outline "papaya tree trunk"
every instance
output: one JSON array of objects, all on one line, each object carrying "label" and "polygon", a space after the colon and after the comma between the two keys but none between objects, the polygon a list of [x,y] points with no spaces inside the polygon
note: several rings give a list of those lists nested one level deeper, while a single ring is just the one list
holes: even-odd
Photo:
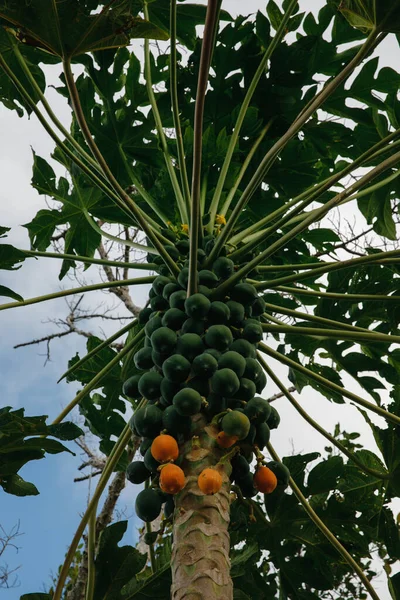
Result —
[{"label": "papaya tree trunk", "polygon": [[215,441],[216,433],[213,426],[207,426],[203,415],[198,415],[194,418],[195,424],[195,436],[181,447],[182,465],[187,478],[186,486],[175,498],[175,506],[173,530],[173,547],[171,565],[172,577],[171,600],[233,600],[233,586],[230,574],[230,539],[228,531],[230,516],[230,483],[229,476],[231,468],[229,461],[219,464],[219,471],[223,478],[223,484],[219,492],[214,495],[203,495],[197,484],[197,478],[203,469],[216,466],[225,452],[218,447]]}]

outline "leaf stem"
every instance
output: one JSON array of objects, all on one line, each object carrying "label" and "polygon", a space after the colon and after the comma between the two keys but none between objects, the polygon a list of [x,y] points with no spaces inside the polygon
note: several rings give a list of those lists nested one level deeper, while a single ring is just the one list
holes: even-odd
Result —
[{"label": "leaf stem", "polygon": [[179,112],[177,75],[177,52],[176,48],[177,26],[177,0],[171,0],[170,15],[170,65],[169,65],[171,96],[171,104],[176,138],[178,162],[180,173],[181,183],[185,204],[189,213],[190,208],[190,190],[186,166],[185,156],[182,133]]},{"label": "leaf stem", "polygon": [[400,250],[391,251],[373,254],[344,261],[339,261],[323,265],[323,266],[313,269],[311,274],[306,272],[301,274],[296,274],[278,278],[269,281],[261,282],[255,285],[256,289],[261,290],[272,288],[285,283],[295,282],[312,277],[343,269],[357,267],[360,265],[372,263],[373,264],[380,263],[379,257],[382,253],[382,258],[387,258],[387,259],[400,257]]},{"label": "leaf stem", "polygon": [[[356,573],[373,600],[380,600],[380,599],[360,566],[349,553],[319,517],[313,509],[295,482],[292,477],[290,477],[289,484],[297,498],[314,524],[318,527],[323,534],[348,564]],[[267,446],[269,452],[275,461],[282,462],[270,443],[268,442]]]},{"label": "leaf stem", "polygon": [[[153,542],[152,542],[148,544],[149,548],[150,558],[151,574],[153,575],[156,573],[157,569],[156,557],[155,555],[154,546]],[[146,522],[145,525],[147,535],[152,533],[152,529],[151,522]],[[145,489],[149,488],[150,486],[150,482],[148,478],[145,483]]]},{"label": "leaf stem", "polygon": [[[70,260],[92,264],[113,266],[121,268],[127,268],[150,271],[155,269],[157,265],[150,263],[144,263],[124,262],[93,258],[71,254],[66,254],[55,252],[44,252],[33,250],[20,249],[20,251],[32,257],[55,258],[66,260]],[[125,242],[121,239],[121,243]]]},{"label": "leaf stem", "polygon": [[348,339],[353,341],[368,342],[379,342],[391,344],[394,343],[400,343],[400,336],[383,334],[378,332],[363,332],[331,329],[327,329],[310,327],[292,326],[283,324],[275,325],[262,323],[262,328],[264,332],[306,335],[321,337],[326,337],[344,340]]},{"label": "leaf stem", "polygon": [[226,215],[237,190],[249,164],[262,141],[272,125],[274,120],[275,119],[271,118],[262,130],[258,137],[254,143],[244,161],[237,177],[233,186],[230,191],[220,211],[220,214]]},{"label": "leaf stem", "polygon": [[327,388],[343,396],[364,407],[396,425],[400,425],[400,417],[381,408],[340,386],[330,381],[324,377],[314,372],[297,362],[274,350],[270,347],[263,343],[259,343],[258,348],[262,352],[295,370],[305,375],[307,378],[312,379]]},{"label": "leaf stem", "polygon": [[[152,84],[151,69],[151,57],[149,39],[144,39],[144,66],[146,86],[149,99],[161,147],[163,152],[167,170],[168,171],[172,186],[175,194],[176,200],[182,223],[188,223],[188,207],[182,194],[168,148],[167,140],[165,135]],[[146,1],[144,3],[143,8],[145,18],[149,20],[149,15]]]},{"label": "leaf stem", "polygon": [[241,231],[230,239],[229,243],[236,246],[240,241],[244,240],[253,233],[261,229],[270,222],[285,212],[294,205],[304,200],[300,208],[303,209],[336,184],[342,179],[367,161],[374,160],[380,156],[400,146],[400,140],[391,144],[389,143],[400,136],[400,129],[397,129],[374,145],[344,168],[337,173],[327,178],[313,187],[309,188],[291,200],[256,223]]},{"label": "leaf stem", "polygon": [[362,471],[379,479],[385,480],[390,479],[390,474],[377,471],[363,464],[354,453],[349,450],[314,420],[303,408],[296,400],[290,392],[269,366],[259,353],[257,357],[261,365],[272,380],[301,416],[315,429],[335,446],[357,466]]},{"label": "leaf stem", "polygon": [[103,230],[99,226],[86,209],[83,209],[83,213],[90,226],[101,236],[120,245],[125,246],[131,247],[137,250],[152,254],[159,255],[159,251],[155,248],[134,242],[121,238],[114,236]]},{"label": "leaf stem", "polygon": [[324,292],[317,290],[309,290],[298,287],[278,286],[274,289],[294,295],[305,295],[325,298],[339,301],[358,302],[375,301],[400,303],[400,296],[395,296],[375,294],[358,294],[342,293]]},{"label": "leaf stem", "polygon": [[[224,161],[210,207],[210,219],[208,227],[208,233],[211,234],[213,230],[216,216],[223,188],[233,155],[239,136],[242,125],[252,98],[260,79],[265,73],[268,63],[274,51],[283,38],[286,33],[286,26],[299,0],[291,0],[290,4],[287,9],[278,29],[274,37],[267,48],[248,88],[237,118]],[[214,253],[213,259],[219,256]]]},{"label": "leaf stem", "polygon": [[[400,162],[400,152],[397,152],[374,168],[349,187],[336,195],[329,201],[310,215],[305,217],[298,225],[294,227],[287,233],[281,236],[265,250],[234,273],[230,278],[226,280],[217,288],[216,292],[222,294],[266,259],[272,255],[282,247],[307,228],[320,217],[326,215],[332,208],[336,206],[358,189],[382,173]],[[223,234],[217,239],[217,243]]]},{"label": "leaf stem", "polygon": [[98,504],[98,500],[93,506],[89,517],[88,524],[87,551],[87,559],[88,567],[87,571],[86,594],[85,600],[93,600],[95,581],[95,557],[96,535],[96,516]]},{"label": "leaf stem", "polygon": [[[265,304],[266,308],[274,312],[294,317],[295,318],[301,318],[305,320],[317,322],[323,324],[328,325],[342,329],[346,329],[350,331],[368,332],[370,330],[367,329],[340,322],[335,320],[325,318],[291,309],[268,303]],[[264,312],[264,316],[269,319],[270,315]]]},{"label": "leaf stem", "polygon": [[285,146],[300,129],[312,115],[323,103],[350,75],[358,65],[369,53],[371,49],[375,45],[378,32],[374,30],[369,34],[367,39],[356,55],[340,73],[332,80],[328,83],[312,102],[308,108],[292,124],[287,131],[270,149],[266,154],[233,210],[227,223],[210,254],[207,264],[211,264],[219,254],[220,250],[227,240],[241,213],[250,199],[258,188],[278,155]]},{"label": "leaf stem", "polygon": [[197,292],[197,268],[199,239],[202,227],[200,210],[201,198],[201,169],[202,147],[203,121],[205,100],[209,71],[214,39],[214,33],[219,11],[219,4],[218,0],[208,0],[205,24],[200,59],[195,106],[194,123],[193,160],[191,195],[190,234],[188,295],[189,296]]},{"label": "leaf stem", "polygon": [[120,362],[123,357],[130,352],[145,335],[144,328],[136,334],[136,335],[130,342],[126,344],[124,348],[95,375],[75,397],[61,412],[54,420],[52,424],[60,423],[83,398],[87,396],[92,390],[96,388],[105,375]]},{"label": "leaf stem", "polygon": [[131,329],[138,323],[137,319],[133,319],[129,324],[122,328],[97,346],[92,350],[85,355],[85,356],[75,363],[61,376],[57,382],[58,383],[71,374],[77,369],[81,367],[88,360],[100,352],[104,348],[108,346],[117,339],[126,333]]},{"label": "leaf stem", "polygon": [[[131,208],[126,206],[120,196],[110,189],[106,183],[84,162],[59,138],[44,117],[29,94],[9,67],[0,52],[0,66],[11,80],[32,110],[45,130],[57,145],[69,158],[75,164],[90,178],[99,189],[103,190],[108,197],[113,200],[128,217],[132,219],[132,213]],[[139,207],[136,207],[142,217],[148,220],[149,226],[158,227]],[[160,237],[157,231],[153,234]]]},{"label": "leaf stem", "polygon": [[69,571],[71,563],[73,559],[80,540],[93,510],[97,507],[98,502],[108,482],[132,435],[129,424],[126,424],[108,458],[102,474],[99,480],[94,493],[82,518],[76,532],[70,545],[68,551],[61,569],[54,595],[52,600],[61,600],[63,590]]},{"label": "leaf stem", "polygon": [[141,211],[138,208],[135,203],[120,185],[112,173],[108,165],[96,144],[92,136],[85,118],[71,68],[70,59],[63,62],[65,78],[75,115],[84,137],[91,151],[111,185],[132,213],[140,227],[146,234],[154,246],[159,252],[170,271],[174,275],[179,274],[179,269],[176,263],[172,259],[165,248],[147,222]]},{"label": "leaf stem", "polygon": [[76,294],[115,287],[134,285],[149,284],[153,282],[156,276],[149,276],[140,278],[114,281],[112,282],[104,282],[86,286],[64,290],[49,294],[26,299],[22,301],[0,304],[0,311],[12,308],[34,304],[54,299]]},{"label": "leaf stem", "polygon": [[19,49],[18,44],[14,43],[13,46],[14,53],[23,71],[42,104],[49,117],[59,130],[83,158],[102,175],[103,175],[97,162],[84,149],[75,139],[63,125],[53,111],[45,96],[33,76],[27,64],[25,59]]}]

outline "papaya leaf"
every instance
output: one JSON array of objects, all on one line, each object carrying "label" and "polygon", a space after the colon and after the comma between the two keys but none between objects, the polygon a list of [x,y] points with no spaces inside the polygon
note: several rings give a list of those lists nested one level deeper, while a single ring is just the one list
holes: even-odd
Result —
[{"label": "papaya leaf", "polygon": [[128,521],[121,521],[108,526],[102,533],[99,542],[99,548],[95,563],[95,586],[94,597],[98,600],[116,600],[124,597],[121,593],[122,588],[133,576],[142,570],[147,561],[147,554],[142,554],[136,549],[130,546],[118,546],[127,528]]},{"label": "papaya leaf", "polygon": [[147,38],[164,40],[168,39],[168,35],[157,26],[137,16],[138,5],[131,0],[122,0],[108,4],[100,12],[93,14],[93,3],[88,1],[72,0],[66,3],[61,0],[33,0],[29,2],[10,2],[6,0],[0,0],[0,17],[16,29],[17,36],[24,43],[35,46],[63,59],[94,51],[125,46],[134,38]]},{"label": "papaya leaf", "polygon": [[382,31],[390,33],[395,33],[400,32],[400,2],[397,0],[343,0],[340,4],[339,9],[352,26],[356,27],[366,32],[376,28]]},{"label": "papaya leaf", "polygon": [[31,483],[24,481],[17,473],[26,463],[43,458],[46,453],[57,454],[66,451],[73,454],[69,449],[58,441],[46,436],[50,436],[64,440],[73,440],[83,434],[82,430],[74,424],[67,422],[56,425],[46,425],[46,416],[26,417],[22,408],[11,412],[11,407],[5,407],[0,410],[0,482],[7,493],[18,495],[35,495],[39,493],[35,486]]},{"label": "papaya leaf", "polygon": [[[31,94],[35,101],[38,96],[33,92],[32,87],[20,65],[14,52],[14,48],[18,43],[14,35],[8,32],[0,25],[0,53],[10,69],[11,69],[20,82]],[[28,114],[32,114],[32,109],[26,102],[18,91],[14,84],[4,71],[0,68],[0,100],[6,108],[15,110],[21,118],[25,110]],[[35,80],[42,92],[45,90],[45,78],[43,72],[37,63],[37,53],[34,49],[27,46],[22,46],[21,52]]]},{"label": "papaya leaf", "polygon": [[3,296],[11,298],[17,301],[23,301],[23,297],[14,291],[7,287],[2,285],[0,285],[0,297]]},{"label": "papaya leaf", "polygon": [[[21,264],[25,259],[27,255],[22,251],[9,244],[0,244],[0,269],[9,270],[15,270],[19,269],[22,265]],[[20,266],[14,266],[18,264]]]}]

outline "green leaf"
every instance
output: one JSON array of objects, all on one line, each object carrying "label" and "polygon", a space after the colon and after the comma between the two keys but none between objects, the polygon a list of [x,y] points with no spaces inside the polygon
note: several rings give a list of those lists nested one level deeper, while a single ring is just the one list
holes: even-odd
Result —
[{"label": "green leaf", "polygon": [[76,424],[67,422],[56,425],[46,425],[46,416],[26,417],[23,409],[12,411],[10,407],[0,408],[0,480],[6,492],[17,495],[33,495],[39,493],[34,485],[23,480],[17,473],[27,462],[43,458],[45,453],[56,454],[65,451],[74,454],[61,443],[48,437],[52,436],[63,440],[73,440],[84,433]]},{"label": "green leaf", "polygon": [[[18,249],[11,245],[5,244],[0,244],[0,269],[9,270],[15,270],[19,269],[23,265],[19,264],[24,261],[27,256],[24,252]],[[18,264],[20,266],[14,266]]]},{"label": "green leaf", "polygon": [[400,598],[400,573],[398,573],[388,578],[388,580],[389,590],[393,600],[399,600]]},{"label": "green leaf", "polygon": [[137,16],[138,4],[134,10],[135,3],[130,0],[120,0],[116,3],[109,4],[96,14],[92,14],[91,6],[78,0],[70,0],[67,4],[61,0],[33,0],[27,4],[15,3],[10,3],[6,0],[0,0],[0,17],[16,28],[22,41],[36,46],[61,58],[68,58],[89,52],[128,45],[132,38],[147,38],[165,40],[169,38],[161,29],[149,22]]},{"label": "green leaf", "polygon": [[400,4],[399,0],[343,0],[340,4],[339,9],[352,26],[356,27],[364,31],[368,31],[377,28],[383,31],[393,33],[400,32]]},{"label": "green leaf", "polygon": [[102,533],[99,542],[99,548],[95,564],[96,576],[94,597],[98,600],[115,600],[124,598],[121,593],[122,587],[132,579],[132,576],[140,572],[143,568],[147,561],[147,555],[141,553],[131,546],[118,546],[127,528],[128,521],[121,521],[108,526]]},{"label": "green leaf", "polygon": [[[0,25],[0,52],[7,65],[32,97],[35,102],[37,101],[37,94],[33,92],[32,87],[20,65],[14,52],[14,48],[18,43],[14,35],[8,32]],[[13,110],[21,117],[25,110],[28,114],[32,114],[32,108],[28,105],[19,92],[12,81],[4,71],[0,68],[0,100],[6,108]],[[42,92],[45,90],[45,78],[43,72],[37,64],[37,51],[27,46],[23,46],[20,50],[22,55],[30,70],[35,80]],[[0,10],[2,3],[0,1]]]},{"label": "green leaf", "polygon": [[11,228],[2,226],[0,226],[0,238],[7,237],[7,232],[11,230]]},{"label": "green leaf", "polygon": [[377,234],[385,237],[391,240],[395,240],[397,236],[396,231],[396,225],[394,221],[392,212],[390,188],[386,186],[365,197],[358,200],[358,205],[360,210],[365,217],[368,224],[374,224],[374,230]]},{"label": "green leaf", "polygon": [[273,28],[277,31],[283,18],[283,14],[274,0],[269,0],[269,1],[267,5],[267,11],[269,19]]},{"label": "green leaf", "polygon": [[[50,210],[40,211],[33,220],[24,226],[28,229],[33,247],[44,251],[49,245],[56,226],[65,223],[69,224],[65,238],[64,252],[68,254],[75,254],[91,257],[93,256],[101,240],[100,234],[92,228],[86,216],[101,200],[102,195],[99,189],[92,186],[88,187],[80,176],[73,177],[73,188],[69,191],[69,185],[66,179],[62,177],[57,182],[54,170],[45,160],[34,153],[34,163],[32,185],[41,194],[53,197],[57,201],[61,202],[63,206],[61,211]],[[74,263],[70,261],[63,261],[59,278],[62,279]]]},{"label": "green leaf", "polygon": [[324,493],[336,488],[337,481],[343,471],[343,459],[338,456],[334,456],[316,465],[310,472],[308,476],[307,483],[308,490],[310,494],[317,494]]},{"label": "green leaf", "polygon": [[19,475],[15,474],[0,479],[0,484],[5,492],[19,497],[31,495],[38,495],[39,493],[35,485],[22,479]]},{"label": "green leaf", "polygon": [[20,595],[20,600],[52,600],[52,598],[50,594],[42,593],[28,593],[30,594],[25,594],[21,596]]},{"label": "green leaf", "polygon": [[[185,3],[177,3],[177,36],[178,40],[190,49],[193,49],[196,41],[196,26],[201,25],[205,23],[206,7],[200,4]],[[158,1],[149,3],[148,8],[150,21],[160,27],[165,33],[169,32],[169,0],[156,0]],[[224,21],[232,21],[232,17],[224,10],[220,11],[220,19]]]},{"label": "green leaf", "polygon": [[0,297],[2,296],[9,297],[17,301],[23,301],[23,297],[6,286],[0,285]]}]

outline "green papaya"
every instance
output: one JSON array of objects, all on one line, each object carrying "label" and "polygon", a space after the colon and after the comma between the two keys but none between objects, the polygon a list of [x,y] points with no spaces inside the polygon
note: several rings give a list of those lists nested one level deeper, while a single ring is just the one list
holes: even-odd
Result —
[{"label": "green papaya", "polygon": [[212,377],[210,381],[211,385],[211,390],[215,393],[228,397],[232,397],[238,390],[240,386],[239,378],[234,371],[228,368],[224,368],[216,371]]},{"label": "green papaya", "polygon": [[128,397],[135,400],[140,397],[138,386],[139,381],[143,375],[140,374],[135,374],[126,380],[123,385],[123,394]]},{"label": "green papaya", "polygon": [[201,395],[196,390],[189,388],[184,388],[175,395],[173,399],[173,404],[180,415],[185,416],[191,416],[196,414],[200,412],[202,401]]},{"label": "green papaya", "polygon": [[152,347],[144,347],[136,352],[134,356],[134,363],[137,369],[142,370],[146,370],[150,369],[153,365],[152,352]]},{"label": "green papaya", "polygon": [[164,376],[165,377],[172,382],[177,383],[181,383],[185,381],[188,377],[190,373],[191,368],[191,364],[183,355],[179,354],[173,354],[165,360],[162,367]]},{"label": "green papaya", "polygon": [[134,484],[140,484],[146,481],[150,476],[150,472],[146,467],[143,461],[134,461],[129,464],[126,470],[126,477],[128,481]]},{"label": "green papaya", "polygon": [[145,398],[149,400],[153,400],[161,396],[160,388],[161,382],[163,378],[160,374],[155,371],[148,371],[142,375],[139,381],[138,388],[141,395]]},{"label": "green papaya", "polygon": [[206,343],[208,347],[214,348],[222,352],[228,350],[232,343],[233,339],[231,330],[227,326],[223,325],[211,325],[207,331],[204,338]]},{"label": "green papaya", "polygon": [[150,522],[155,520],[159,515],[161,511],[162,505],[161,499],[155,490],[151,488],[148,488],[143,490],[137,495],[135,503],[135,510],[138,517],[145,522]]},{"label": "green papaya", "polygon": [[245,439],[249,432],[250,428],[250,422],[247,416],[243,413],[237,410],[234,410],[229,412],[222,418],[221,427],[225,434],[231,436],[236,436],[240,440]]},{"label": "green papaya", "polygon": [[206,296],[200,293],[195,293],[188,297],[185,301],[185,311],[188,316],[196,320],[200,320],[205,318],[209,311],[211,302]]},{"label": "green papaya", "polygon": [[246,366],[246,360],[242,355],[237,352],[233,351],[228,351],[222,354],[218,362],[218,368],[221,369],[227,368],[233,370],[239,378],[243,376]]}]

